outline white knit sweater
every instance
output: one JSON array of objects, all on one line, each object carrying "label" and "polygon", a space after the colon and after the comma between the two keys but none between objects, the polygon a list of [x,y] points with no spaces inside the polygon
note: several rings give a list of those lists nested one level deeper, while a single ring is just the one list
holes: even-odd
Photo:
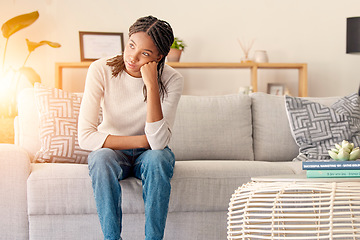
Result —
[{"label": "white knit sweater", "polygon": [[[102,147],[108,135],[129,136],[141,135],[146,134],[150,146],[152,150],[162,149],[169,143],[171,135],[171,129],[174,122],[177,105],[183,89],[183,77],[175,70],[166,64],[162,76],[162,81],[167,90],[162,103],[163,119],[157,122],[149,123],[146,122],[146,102],[144,102],[143,89],[144,84],[142,78],[135,78],[131,76],[124,71],[115,78],[112,77],[111,67],[106,65],[107,57],[93,62],[89,68],[86,80],[85,88],[80,110],[78,125],[78,137],[81,148],[93,151]],[[98,122],[100,109],[102,109],[103,119],[99,126]]]}]

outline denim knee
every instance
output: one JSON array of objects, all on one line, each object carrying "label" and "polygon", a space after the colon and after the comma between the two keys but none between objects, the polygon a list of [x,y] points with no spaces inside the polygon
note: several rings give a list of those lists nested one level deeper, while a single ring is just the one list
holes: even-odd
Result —
[{"label": "denim knee", "polygon": [[163,150],[149,150],[145,152],[142,160],[142,172],[147,171],[153,171],[162,173],[167,175],[171,178],[173,174],[173,170],[175,162],[175,158],[173,153],[168,149],[167,148]]},{"label": "denim knee", "polygon": [[88,157],[88,166],[90,170],[96,165],[96,167],[106,166],[108,161],[112,161],[111,160],[116,158],[116,154],[112,149],[106,148],[103,148],[99,149],[90,153]]},{"label": "denim knee", "polygon": [[113,150],[108,148],[102,148],[91,153],[88,158],[88,163],[89,173],[91,177],[103,177],[107,178],[111,176],[115,176],[119,181],[125,178],[129,175],[130,169],[130,164],[125,155],[118,151]]}]

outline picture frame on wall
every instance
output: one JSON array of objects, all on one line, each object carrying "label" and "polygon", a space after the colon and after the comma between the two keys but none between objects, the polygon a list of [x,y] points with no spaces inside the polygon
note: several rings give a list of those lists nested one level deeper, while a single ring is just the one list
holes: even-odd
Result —
[{"label": "picture frame on wall", "polygon": [[272,83],[268,83],[267,88],[267,92],[268,94],[281,96],[285,94],[285,86],[284,84]]},{"label": "picture frame on wall", "polygon": [[100,58],[120,54],[124,51],[124,44],[123,33],[111,32],[97,32],[79,31],[80,49],[81,61],[94,61]]}]

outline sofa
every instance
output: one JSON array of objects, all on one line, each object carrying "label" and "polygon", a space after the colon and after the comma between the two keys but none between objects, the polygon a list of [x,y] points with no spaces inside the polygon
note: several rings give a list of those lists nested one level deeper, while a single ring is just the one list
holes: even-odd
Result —
[{"label": "sofa", "polygon": [[[169,145],[176,157],[174,175],[171,181],[172,190],[165,234],[165,240],[212,240],[227,239],[227,212],[231,196],[238,187],[250,181],[253,176],[293,174],[302,174],[301,162],[291,161],[299,154],[299,149],[291,133],[285,107],[284,97],[258,93],[248,95],[238,94],[215,96],[181,96],[175,122],[172,132],[172,139]],[[29,239],[33,240],[70,239],[103,239],[95,204],[87,164],[57,163],[33,163],[32,159],[41,146],[39,138],[39,116],[35,102],[34,89],[26,89],[21,94],[18,101],[18,116],[15,120],[15,144],[0,144],[0,239]],[[128,240],[144,239],[144,211],[141,181],[134,178],[129,178],[120,182],[123,193],[123,239]],[[310,99],[328,105],[336,101],[337,97]]]}]

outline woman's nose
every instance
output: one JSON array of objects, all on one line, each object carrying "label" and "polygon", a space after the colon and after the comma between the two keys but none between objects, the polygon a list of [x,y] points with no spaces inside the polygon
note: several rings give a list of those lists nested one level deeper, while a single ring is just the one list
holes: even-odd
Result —
[{"label": "woman's nose", "polygon": [[129,59],[131,63],[133,63],[137,61],[138,59],[138,57],[136,53],[135,53],[131,55]]},{"label": "woman's nose", "polygon": [[131,56],[129,57],[130,63],[134,63],[135,62],[133,57]]}]

